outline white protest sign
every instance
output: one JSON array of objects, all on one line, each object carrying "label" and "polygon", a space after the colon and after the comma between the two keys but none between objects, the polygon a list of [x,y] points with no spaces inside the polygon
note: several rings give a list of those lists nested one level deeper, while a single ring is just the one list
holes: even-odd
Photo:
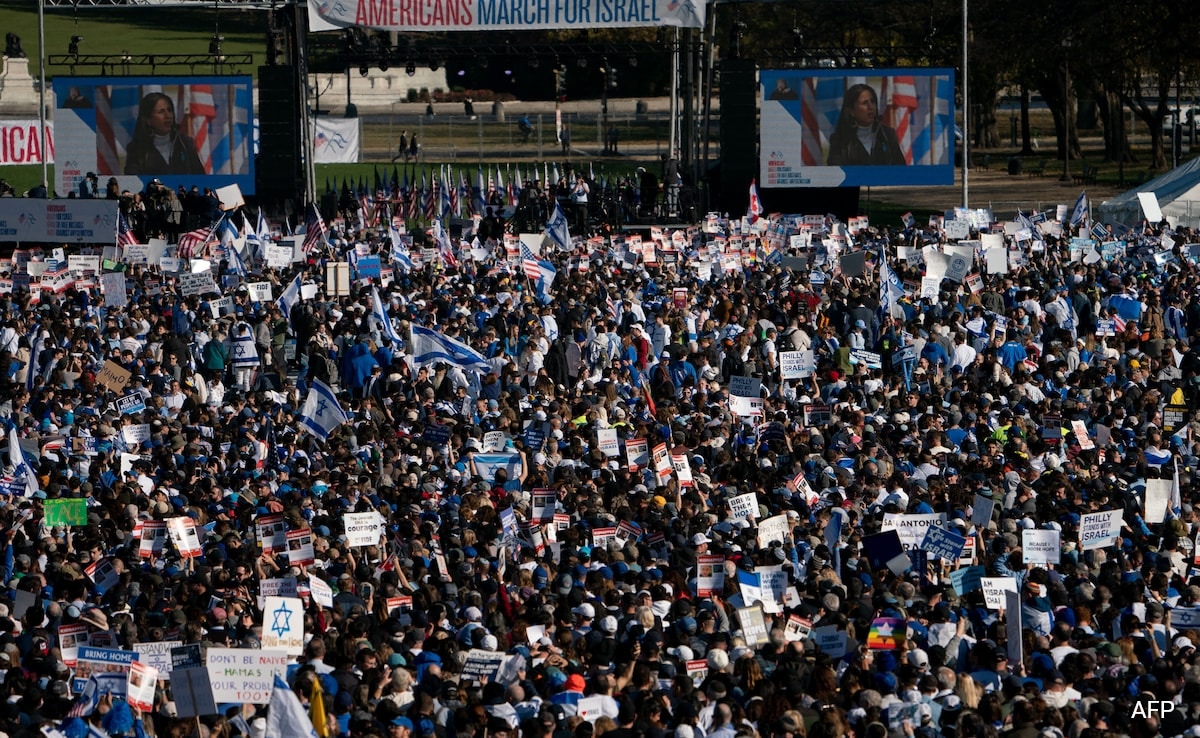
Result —
[{"label": "white protest sign", "polygon": [[1145,508],[1145,523],[1150,524],[1156,524],[1164,522],[1170,501],[1172,479],[1148,479],[1146,483]]},{"label": "white protest sign", "polygon": [[1081,514],[1079,542],[1081,550],[1089,550],[1103,548],[1115,543],[1120,534],[1123,523],[1123,512],[1119,510],[1109,510],[1097,512]]},{"label": "white protest sign", "polygon": [[789,530],[786,515],[782,514],[767,518],[761,521],[758,526],[758,540],[760,548],[769,548],[770,544],[777,541],[782,543]]},{"label": "white protest sign", "polygon": [[261,609],[264,605],[266,597],[273,597],[294,598],[298,597],[298,585],[296,577],[288,576],[287,577],[265,578],[260,581],[258,604]]},{"label": "white protest sign", "polygon": [[251,283],[247,285],[248,292],[250,297],[253,302],[270,302],[273,298],[272,285],[268,282],[260,282],[256,283]]},{"label": "white protest sign", "polygon": [[989,609],[999,610],[1006,608],[1005,591],[1017,592],[1016,578],[1010,577],[982,577],[980,581],[986,604]]},{"label": "white protest sign", "polygon": [[[207,650],[206,666],[212,688],[212,699],[218,703],[246,703],[262,705],[268,704],[275,679],[284,677],[289,659],[287,653],[281,650],[229,648],[211,648]],[[263,628],[264,637],[269,628]]]},{"label": "white protest sign", "polygon": [[1052,530],[1026,529],[1022,531],[1022,546],[1024,563],[1034,565],[1059,564],[1061,556],[1060,539],[1060,531]]},{"label": "white protest sign", "polygon": [[728,502],[731,511],[730,516],[730,520],[739,520],[753,517],[758,515],[758,502],[756,493],[751,492],[731,497]]},{"label": "white protest sign", "polygon": [[780,363],[781,379],[785,380],[806,378],[812,376],[815,371],[814,351],[810,350],[780,352]]},{"label": "white protest sign", "polygon": [[180,294],[184,297],[196,296],[212,292],[219,292],[215,284],[211,270],[197,273],[187,273],[178,275]]},{"label": "white protest sign", "polygon": [[314,602],[319,606],[325,608],[334,608],[332,587],[328,583],[321,579],[314,576],[309,581],[310,593]]},{"label": "white protest sign", "polygon": [[108,272],[100,275],[101,290],[105,294],[105,307],[124,307],[128,302],[125,276],[124,272]]},{"label": "white protest sign", "polygon": [[266,597],[263,614],[262,644],[265,650],[283,650],[288,656],[297,656],[303,654],[304,640],[304,603],[298,598]]},{"label": "white protest sign", "polygon": [[271,244],[265,246],[265,260],[268,267],[281,269],[286,268],[290,265],[292,260],[293,250],[291,246],[282,246]]},{"label": "white protest sign", "polygon": [[928,527],[933,526],[945,527],[947,518],[945,513],[925,514],[910,514],[886,513],[881,527],[881,531],[896,530],[904,550],[918,549],[924,540]]},{"label": "white protest sign", "polygon": [[381,516],[376,512],[367,512],[365,513],[346,513],[343,517],[347,542],[351,546],[370,546],[378,543],[383,533],[384,522]]},{"label": "white protest sign", "polygon": [[617,430],[614,428],[602,428],[597,431],[598,442],[600,449],[605,456],[610,458],[614,458],[620,456],[620,447]]},{"label": "white protest sign", "polygon": [[1145,216],[1146,220],[1153,224],[1160,223],[1163,219],[1163,215],[1156,194],[1152,191],[1147,192],[1138,192],[1137,196]]}]

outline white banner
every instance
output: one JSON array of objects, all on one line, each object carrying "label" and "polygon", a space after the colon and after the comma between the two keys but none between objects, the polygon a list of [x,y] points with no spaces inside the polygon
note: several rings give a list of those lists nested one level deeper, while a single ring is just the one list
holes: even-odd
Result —
[{"label": "white banner", "polygon": [[62,199],[0,198],[0,242],[50,242],[115,244],[118,202],[114,200],[86,199]]},{"label": "white banner", "polygon": [[[0,165],[37,164],[42,163],[42,145],[39,121],[35,119],[20,119],[16,120],[0,120]],[[49,155],[46,160],[47,163],[54,163],[54,153],[53,122],[46,122],[46,149]]]},{"label": "white banner", "polygon": [[319,164],[328,163],[358,163],[360,154],[360,121],[356,118],[336,118],[316,117],[314,121],[314,161]]},{"label": "white banner", "polygon": [[639,2],[625,2],[617,0],[599,0],[595,3],[582,3],[569,0],[552,0],[542,3],[513,3],[502,0],[432,0],[418,4],[395,0],[342,0],[335,2],[308,0],[310,31],[324,31],[359,26],[388,31],[498,31],[564,29],[618,28],[654,26],[668,26],[699,29],[704,27],[706,0],[643,0]]}]

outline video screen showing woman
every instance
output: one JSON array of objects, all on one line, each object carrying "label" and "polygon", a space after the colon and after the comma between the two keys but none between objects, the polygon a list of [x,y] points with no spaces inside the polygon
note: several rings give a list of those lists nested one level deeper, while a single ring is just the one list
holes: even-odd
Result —
[{"label": "video screen showing woman", "polygon": [[878,93],[868,84],[855,84],[846,90],[835,130],[831,136],[827,164],[832,166],[897,165],[906,164],[895,130],[882,124],[880,119]]},{"label": "video screen showing woman", "polygon": [[194,141],[180,130],[176,120],[174,103],[167,95],[157,92],[151,92],[143,97],[139,106],[138,118],[132,138],[128,145],[124,173],[128,175],[158,175],[165,174],[204,175],[205,170],[197,154]]}]

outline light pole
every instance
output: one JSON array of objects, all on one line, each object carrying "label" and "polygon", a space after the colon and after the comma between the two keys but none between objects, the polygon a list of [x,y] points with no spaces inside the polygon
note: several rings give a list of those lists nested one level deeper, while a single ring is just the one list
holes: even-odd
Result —
[{"label": "light pole", "polygon": [[1069,69],[1069,51],[1072,43],[1069,36],[1063,39],[1062,45],[1064,52],[1064,77],[1063,100],[1063,169],[1060,181],[1066,183],[1072,182],[1069,163],[1070,147],[1069,111],[1070,107],[1069,86],[1070,82]]},{"label": "light pole", "polygon": [[963,139],[962,162],[962,208],[969,209],[970,131],[969,119],[970,113],[970,107],[968,93],[968,57],[969,41],[968,0],[962,0],[962,61]]}]

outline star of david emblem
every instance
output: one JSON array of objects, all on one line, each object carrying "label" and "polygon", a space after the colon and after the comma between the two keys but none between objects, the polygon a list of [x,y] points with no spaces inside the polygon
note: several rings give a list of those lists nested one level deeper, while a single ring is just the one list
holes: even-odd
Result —
[{"label": "star of david emblem", "polygon": [[324,399],[319,399],[317,405],[315,412],[315,415],[319,417],[323,415],[328,406],[328,401]]},{"label": "star of david emblem", "polygon": [[290,618],[293,613],[288,607],[286,603],[281,603],[279,607],[273,611],[273,621],[271,629],[277,637],[281,637],[285,634],[290,631]]},{"label": "star of david emblem", "polygon": [[877,633],[880,638],[892,638],[894,627],[890,622],[880,622],[877,626]]},{"label": "star of david emblem", "polygon": [[235,356],[244,356],[246,347],[240,343],[235,346]]}]

